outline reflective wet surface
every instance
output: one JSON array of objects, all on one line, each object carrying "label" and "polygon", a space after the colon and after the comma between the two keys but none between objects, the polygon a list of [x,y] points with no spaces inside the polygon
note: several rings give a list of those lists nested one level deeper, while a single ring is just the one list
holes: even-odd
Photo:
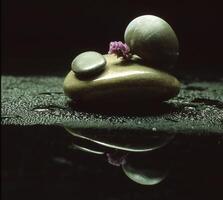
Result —
[{"label": "reflective wet surface", "polygon": [[69,127],[47,126],[2,126],[2,169],[1,169],[3,192],[3,199],[83,199],[103,199],[107,200],[122,199],[198,199],[220,199],[223,182],[223,161],[222,157],[223,149],[223,138],[219,136],[182,136],[178,135],[158,136],[151,134],[140,133],[140,131],[121,132],[111,130],[79,131],[73,129],[68,131]]}]

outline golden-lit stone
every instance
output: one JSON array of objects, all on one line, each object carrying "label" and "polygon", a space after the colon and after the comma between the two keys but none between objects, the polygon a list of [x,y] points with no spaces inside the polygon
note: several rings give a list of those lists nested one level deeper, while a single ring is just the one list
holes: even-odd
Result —
[{"label": "golden-lit stone", "polygon": [[95,101],[108,102],[117,102],[134,101],[138,102],[145,101],[162,101],[167,100],[177,95],[180,89],[180,83],[175,77],[171,75],[156,69],[143,65],[140,59],[136,57],[129,61],[124,60],[113,55],[104,55],[107,62],[105,69],[101,74],[90,79],[78,79],[73,71],[69,72],[64,81],[64,90],[65,94],[75,101],[82,102],[90,103]]}]

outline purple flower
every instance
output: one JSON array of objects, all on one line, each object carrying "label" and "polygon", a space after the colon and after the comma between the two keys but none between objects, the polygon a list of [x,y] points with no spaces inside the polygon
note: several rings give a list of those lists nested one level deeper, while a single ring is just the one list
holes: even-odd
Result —
[{"label": "purple flower", "polygon": [[107,53],[112,54],[116,54],[118,58],[119,57],[123,57],[125,59],[130,59],[132,55],[130,52],[130,49],[126,43],[122,43],[121,41],[113,41],[115,42],[110,42],[109,48],[109,52]]}]

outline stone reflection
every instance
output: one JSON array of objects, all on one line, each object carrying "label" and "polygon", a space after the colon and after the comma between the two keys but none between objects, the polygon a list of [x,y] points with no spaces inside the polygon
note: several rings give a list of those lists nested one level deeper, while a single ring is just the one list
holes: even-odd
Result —
[{"label": "stone reflection", "polygon": [[99,151],[87,148],[76,144],[72,144],[70,147],[73,149],[84,151],[90,153],[92,153],[100,155],[104,154],[104,152]]},{"label": "stone reflection", "polygon": [[74,150],[78,150],[89,153],[96,154],[99,156],[104,156],[105,160],[110,164],[117,167],[121,167],[125,175],[131,180],[139,184],[144,185],[155,185],[159,183],[165,179],[168,173],[169,169],[169,164],[163,154],[164,153],[160,153],[160,149],[167,144],[174,138],[174,134],[169,134],[165,135],[161,133],[155,133],[151,130],[152,131],[127,130],[117,130],[96,129],[92,130],[88,129],[77,129],[73,127],[64,127],[74,138],[70,147]]},{"label": "stone reflection", "polygon": [[124,172],[130,179],[139,184],[146,185],[155,185],[159,183],[165,179],[167,177],[169,169],[169,163],[164,160],[159,156],[154,157],[153,154],[151,157],[151,153],[148,153],[144,155],[130,155],[126,158],[126,162],[122,165],[122,168]]},{"label": "stone reflection", "polygon": [[100,145],[104,147],[121,150],[131,152],[143,152],[150,151],[161,148],[167,144],[173,139],[175,135],[174,134],[157,132],[157,131],[153,129],[150,130],[131,129],[126,128],[122,129],[119,128],[111,130],[110,129],[102,128],[92,129],[86,128],[77,129],[73,127],[65,127],[66,130],[76,138],[82,139],[88,141],[88,142]]}]

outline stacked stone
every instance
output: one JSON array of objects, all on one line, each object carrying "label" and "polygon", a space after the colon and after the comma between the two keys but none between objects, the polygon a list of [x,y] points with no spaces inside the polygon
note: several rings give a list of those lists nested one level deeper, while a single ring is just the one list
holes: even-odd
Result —
[{"label": "stacked stone", "polygon": [[176,35],[170,25],[162,19],[158,17],[150,15],[145,15],[137,18],[130,22],[126,29],[124,36],[126,44],[121,45],[121,42],[112,43],[112,49],[110,48],[109,54],[103,55],[94,51],[90,51],[82,53],[75,58],[71,65],[71,70],[66,77],[64,81],[64,93],[74,101],[89,104],[95,102],[161,102],[169,99],[177,95],[180,89],[180,83],[177,78],[165,71],[174,66],[178,56],[178,41]]}]

